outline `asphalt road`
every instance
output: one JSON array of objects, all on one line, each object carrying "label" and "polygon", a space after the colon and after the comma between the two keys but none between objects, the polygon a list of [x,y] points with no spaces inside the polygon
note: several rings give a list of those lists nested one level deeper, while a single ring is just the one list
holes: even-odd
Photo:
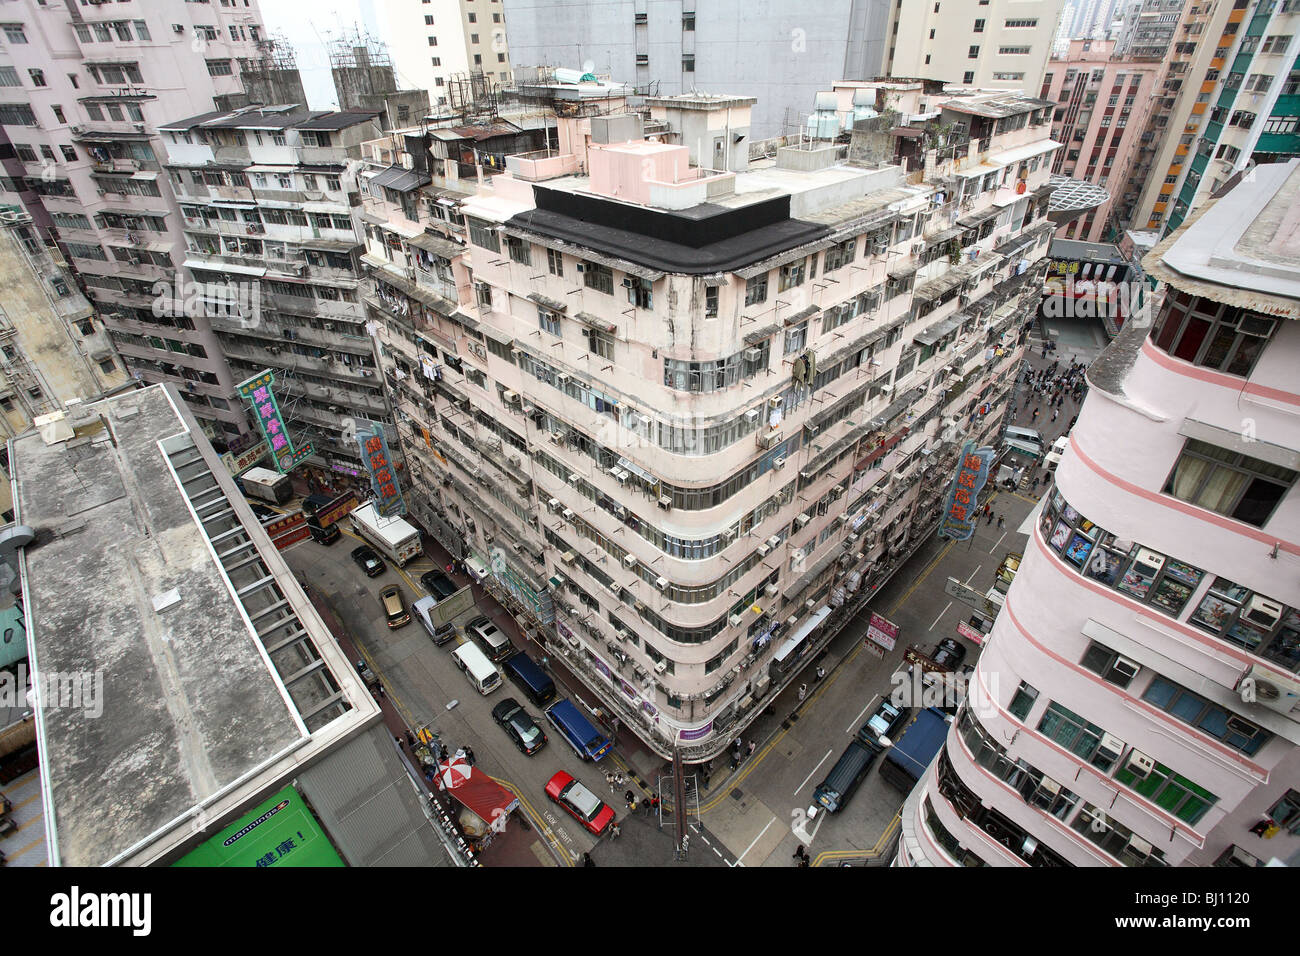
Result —
[{"label": "asphalt road", "polygon": [[[531,826],[526,829],[513,819],[479,858],[484,865],[581,866],[584,852],[598,865],[659,865],[673,862],[675,842],[672,825],[662,826],[639,812],[630,819],[622,796],[625,787],[612,794],[603,775],[615,765],[608,757],[597,765],[581,761],[535,705],[531,705],[508,679],[489,695],[480,694],[454,664],[449,655],[464,638],[436,647],[418,620],[397,629],[388,629],[377,594],[387,584],[400,584],[406,605],[425,594],[418,577],[435,566],[430,559],[417,559],[399,570],[390,561],[384,574],[368,579],[349,554],[362,541],[348,530],[330,547],[306,539],[283,552],[289,565],[331,608],[355,646],[385,686],[388,700],[407,729],[430,727],[451,750],[468,744],[479,767],[520,797],[520,810]],[[556,771],[566,770],[614,808],[623,833],[617,840],[599,839],[546,797],[545,784]],[[532,757],[524,756],[491,717],[491,709],[508,696],[517,699],[548,733],[548,745]],[[514,620],[475,585],[476,607],[459,619],[459,624],[481,613],[490,617],[524,649]],[[691,865],[724,865],[730,860],[721,850],[702,852],[709,844],[707,830],[696,830],[687,862]],[[468,582],[463,576],[453,575],[458,584]]]}]

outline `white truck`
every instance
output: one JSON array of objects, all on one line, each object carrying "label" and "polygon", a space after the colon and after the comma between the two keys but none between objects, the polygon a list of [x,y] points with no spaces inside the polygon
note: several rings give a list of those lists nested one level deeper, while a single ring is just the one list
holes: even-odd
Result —
[{"label": "white truck", "polygon": [[354,509],[350,514],[353,529],[383,555],[401,567],[422,554],[420,531],[400,517],[382,518],[377,515],[373,503],[367,503]]},{"label": "white truck", "polygon": [[247,497],[258,498],[274,504],[284,504],[293,494],[291,481],[288,475],[262,467],[253,467],[244,472],[238,477],[237,482]]}]

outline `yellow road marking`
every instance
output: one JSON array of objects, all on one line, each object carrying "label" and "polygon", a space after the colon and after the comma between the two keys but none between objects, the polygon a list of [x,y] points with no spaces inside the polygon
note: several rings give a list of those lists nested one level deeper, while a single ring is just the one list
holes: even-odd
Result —
[{"label": "yellow road marking", "polygon": [[826,861],[840,859],[878,857],[891,840],[895,831],[901,823],[901,816],[896,814],[891,820],[873,847],[869,850],[846,850],[824,851],[818,854],[810,865],[815,866],[821,866]]},{"label": "yellow road marking", "polygon": [[544,819],[517,787],[504,779],[492,778],[518,798],[520,805],[526,812],[539,833],[543,834],[550,845],[555,849],[562,866],[574,867],[574,862],[569,853],[559,842]]}]

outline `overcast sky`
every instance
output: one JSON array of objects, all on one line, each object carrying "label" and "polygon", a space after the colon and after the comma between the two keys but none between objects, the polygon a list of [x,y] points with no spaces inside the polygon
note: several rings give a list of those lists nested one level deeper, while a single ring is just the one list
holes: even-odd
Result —
[{"label": "overcast sky", "polygon": [[329,69],[328,46],[331,41],[360,28],[377,33],[377,21],[370,0],[261,0],[260,5],[268,31],[272,36],[283,35],[294,48],[310,107],[314,109],[338,108]]}]

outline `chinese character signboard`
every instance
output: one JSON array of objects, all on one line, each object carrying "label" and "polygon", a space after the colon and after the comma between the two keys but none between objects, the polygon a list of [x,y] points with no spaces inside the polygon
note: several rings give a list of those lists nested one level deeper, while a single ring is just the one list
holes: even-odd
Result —
[{"label": "chinese character signboard", "polygon": [[294,866],[340,867],[344,865],[313,815],[293,788],[288,786],[277,794],[173,864],[182,867],[249,867]]},{"label": "chinese character signboard", "polygon": [[963,447],[957,471],[947,498],[945,513],[938,530],[938,537],[947,537],[957,540],[967,540],[972,536],[977,515],[977,495],[987,481],[989,469],[994,454],[993,449],[986,447],[975,450],[973,441],[967,441]]},{"label": "chinese character signboard", "polygon": [[314,453],[310,443],[295,451],[286,429],[271,386],[274,381],[273,373],[269,369],[237,385],[240,395],[251,403],[266,441],[271,450],[276,468],[283,473],[287,473]]},{"label": "chinese character signboard", "polygon": [[[394,469],[391,463],[390,454],[381,423],[359,421],[357,438],[361,451],[361,456],[370,474],[376,512],[381,517],[400,516],[406,514],[406,507]],[[363,425],[369,425],[368,432],[362,430]]]},{"label": "chinese character signboard", "polygon": [[869,625],[866,637],[872,642],[888,651],[892,651],[895,646],[899,628],[892,622],[873,612],[870,617]]}]

